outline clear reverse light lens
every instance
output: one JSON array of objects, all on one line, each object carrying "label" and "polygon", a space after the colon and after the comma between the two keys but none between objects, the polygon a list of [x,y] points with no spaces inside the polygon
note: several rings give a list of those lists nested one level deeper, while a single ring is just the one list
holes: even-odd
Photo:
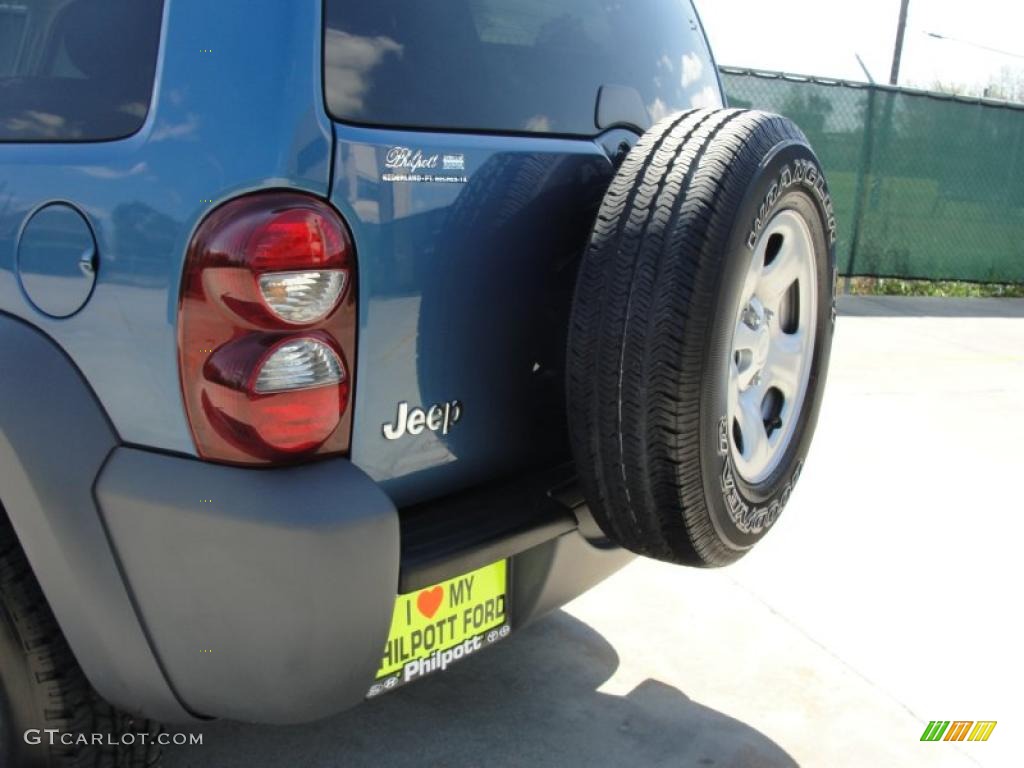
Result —
[{"label": "clear reverse light lens", "polygon": [[347,275],[346,270],[321,270],[314,271],[276,272],[263,274],[259,278],[259,287],[263,298],[273,313],[282,320],[295,324],[308,324],[321,319],[333,310],[346,287]]},{"label": "clear reverse light lens", "polygon": [[297,390],[338,384],[346,378],[344,368],[335,352],[327,345],[315,339],[300,339],[280,345],[266,360],[259,371],[255,384],[255,391],[260,394]]}]

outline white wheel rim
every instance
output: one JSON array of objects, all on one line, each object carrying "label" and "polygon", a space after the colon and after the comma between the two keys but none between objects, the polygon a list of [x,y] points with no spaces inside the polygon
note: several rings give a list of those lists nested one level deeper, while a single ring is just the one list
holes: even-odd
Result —
[{"label": "white wheel rim", "polygon": [[735,470],[750,484],[762,483],[776,471],[794,437],[807,393],[816,332],[817,305],[816,264],[813,240],[805,220],[793,210],[785,210],[773,217],[762,232],[755,246],[737,313],[729,363],[728,404],[729,443]]}]

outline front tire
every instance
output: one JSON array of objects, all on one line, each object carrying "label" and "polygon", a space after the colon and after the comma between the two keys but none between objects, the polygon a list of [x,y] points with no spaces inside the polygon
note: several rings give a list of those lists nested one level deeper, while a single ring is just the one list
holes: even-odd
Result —
[{"label": "front tire", "polygon": [[695,110],[666,119],[645,135],[627,158],[606,195],[577,282],[568,349],[568,400],[572,443],[578,470],[594,518],[609,539],[635,552],[671,562],[717,567],[733,562],[755,545],[776,522],[800,475],[814,431],[826,376],[834,320],[835,220],[824,174],[805,137],[793,123],[779,116],[745,110]]}]

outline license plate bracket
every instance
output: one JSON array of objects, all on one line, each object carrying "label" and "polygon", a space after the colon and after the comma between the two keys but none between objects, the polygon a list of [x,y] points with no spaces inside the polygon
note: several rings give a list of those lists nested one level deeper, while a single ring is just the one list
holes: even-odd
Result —
[{"label": "license plate bracket", "polygon": [[412,593],[398,595],[381,664],[366,697],[374,697],[436,672],[445,670],[451,665],[508,636],[511,630],[507,617],[508,561],[502,560]]}]

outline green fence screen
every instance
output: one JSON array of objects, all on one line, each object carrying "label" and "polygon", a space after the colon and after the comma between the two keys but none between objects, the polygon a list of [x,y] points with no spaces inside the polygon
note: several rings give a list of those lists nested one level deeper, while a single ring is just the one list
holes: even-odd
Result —
[{"label": "green fence screen", "polygon": [[902,89],[728,68],[722,68],[723,83],[730,106],[751,107],[784,114],[799,124],[815,147],[828,175],[840,228],[837,256],[841,272],[848,275],[1011,283],[1024,280],[1024,106]]}]

